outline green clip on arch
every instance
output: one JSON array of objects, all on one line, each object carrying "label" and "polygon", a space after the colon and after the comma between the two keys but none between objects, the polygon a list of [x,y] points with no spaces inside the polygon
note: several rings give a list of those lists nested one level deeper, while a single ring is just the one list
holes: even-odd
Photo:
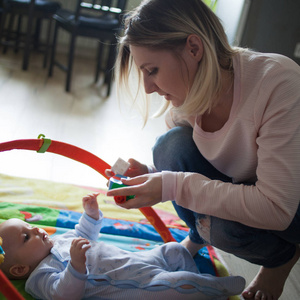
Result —
[{"label": "green clip on arch", "polygon": [[50,139],[46,139],[45,136],[46,135],[40,134],[38,137],[38,139],[42,138],[44,142],[43,143],[39,150],[36,151],[39,153],[45,153],[48,149],[50,146],[52,141]]},{"label": "green clip on arch", "polygon": [[[111,168],[111,166],[101,159],[93,154],[87,151],[73,145],[61,142],[48,139],[45,139],[45,136],[41,134],[37,139],[31,139],[15,140],[7,142],[0,143],[0,152],[16,149],[23,150],[33,150],[42,153],[49,152],[61,155],[82,163],[87,165],[95,170],[106,178],[109,179],[105,174],[105,170]],[[140,210],[157,231],[160,235],[164,242],[176,241],[169,230],[157,214],[153,208],[149,207],[140,208]]]}]

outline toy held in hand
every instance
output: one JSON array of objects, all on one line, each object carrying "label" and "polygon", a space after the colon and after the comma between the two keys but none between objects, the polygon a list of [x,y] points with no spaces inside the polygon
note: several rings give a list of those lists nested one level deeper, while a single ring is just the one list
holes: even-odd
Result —
[{"label": "toy held in hand", "polygon": [[[124,187],[126,187],[126,185],[122,183],[121,178],[128,178],[128,177],[118,174],[109,179],[109,187],[108,185],[109,190]],[[136,196],[132,195],[129,195],[131,196],[114,196],[114,199],[116,203],[121,204],[129,200],[134,198]]]},{"label": "toy held in hand", "polygon": [[130,164],[122,159],[123,158],[118,158],[118,159],[115,163],[111,168],[112,172],[114,172],[114,174],[124,175],[126,171],[127,171],[130,166]]}]

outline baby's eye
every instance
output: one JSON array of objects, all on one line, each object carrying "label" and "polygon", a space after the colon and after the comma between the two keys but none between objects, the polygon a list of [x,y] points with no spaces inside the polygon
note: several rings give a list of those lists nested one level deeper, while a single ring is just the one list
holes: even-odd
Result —
[{"label": "baby's eye", "polygon": [[25,234],[24,238],[24,242],[28,241],[29,239],[29,234]]}]

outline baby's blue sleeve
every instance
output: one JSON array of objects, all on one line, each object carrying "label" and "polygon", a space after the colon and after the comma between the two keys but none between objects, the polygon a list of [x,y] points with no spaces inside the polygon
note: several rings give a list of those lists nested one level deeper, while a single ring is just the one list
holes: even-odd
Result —
[{"label": "baby's blue sleeve", "polygon": [[89,274],[80,274],[73,268],[69,261],[66,268],[62,271],[61,267],[56,267],[61,263],[57,261],[56,266],[50,266],[43,267],[38,270],[27,280],[25,288],[26,292],[32,295],[36,299],[54,300],[52,299],[61,300],[67,299],[78,300],[83,299],[85,290],[85,285],[88,275]]},{"label": "baby's blue sleeve", "polygon": [[97,240],[101,227],[101,225],[103,217],[103,213],[99,210],[100,215],[98,220],[96,220],[87,215],[86,212],[84,212],[78,223],[75,227],[75,230],[77,235],[90,240]]}]

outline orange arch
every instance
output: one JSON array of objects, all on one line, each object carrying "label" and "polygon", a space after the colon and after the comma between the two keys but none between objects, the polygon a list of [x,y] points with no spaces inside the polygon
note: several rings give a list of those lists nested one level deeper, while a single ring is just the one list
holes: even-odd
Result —
[{"label": "orange arch", "polygon": [[[109,179],[105,174],[105,170],[111,168],[111,166],[101,159],[93,154],[83,149],[70,144],[65,143],[58,141],[51,140],[42,138],[43,139],[37,138],[39,139],[28,139],[16,140],[0,143],[0,152],[12,150],[16,149],[23,150],[32,150],[36,151],[40,153],[49,152],[61,155],[82,163],[87,165],[95,170],[106,178]],[[169,230],[161,219],[157,214],[153,208],[149,207],[140,208],[140,210],[143,214],[149,221],[157,231],[160,235],[164,242],[176,241]]]}]

